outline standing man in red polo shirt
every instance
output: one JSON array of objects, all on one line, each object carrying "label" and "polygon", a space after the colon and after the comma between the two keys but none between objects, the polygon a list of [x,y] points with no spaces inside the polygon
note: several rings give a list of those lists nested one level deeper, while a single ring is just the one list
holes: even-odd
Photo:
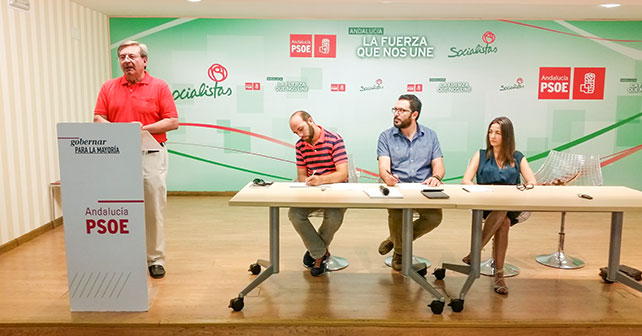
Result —
[{"label": "standing man in red polo shirt", "polygon": [[[297,176],[299,182],[304,182],[310,186],[316,186],[324,184],[346,182],[348,175],[348,163],[347,154],[342,137],[337,134],[324,129],[315,123],[310,114],[304,111],[297,111],[290,117],[290,128],[300,138],[295,145],[296,151]],[[326,272],[326,264],[330,255],[328,248],[336,232],[341,226],[346,208],[328,208],[322,209],[324,213],[322,224],[317,231],[309,220],[309,215],[319,208],[289,208],[289,218],[295,229],[301,237],[307,249],[302,262],[310,268],[311,275],[320,276]]]},{"label": "standing man in red polo shirt", "polygon": [[158,279],[164,277],[165,244],[163,222],[163,213],[167,202],[166,191],[166,181],[168,162],[168,154],[165,144],[167,139],[166,132],[178,128],[179,124],[177,110],[169,86],[163,80],[155,78],[149,75],[146,70],[148,52],[146,45],[135,41],[125,41],[118,47],[118,59],[124,76],[106,81],[100,89],[94,113],[94,122],[106,123],[113,122],[133,122],[141,124],[141,130],[146,130],[150,132],[163,148],[159,151],[143,154],[144,199],[145,203],[147,260],[150,277]]}]

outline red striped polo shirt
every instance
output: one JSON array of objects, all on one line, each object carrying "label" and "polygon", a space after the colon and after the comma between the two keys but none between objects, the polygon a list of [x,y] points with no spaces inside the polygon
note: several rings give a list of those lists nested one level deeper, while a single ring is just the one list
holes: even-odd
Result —
[{"label": "red striped polo shirt", "polygon": [[301,139],[295,144],[296,152],[296,163],[298,168],[307,168],[307,176],[312,175],[312,172],[316,170],[315,175],[325,175],[336,171],[336,165],[343,163],[347,163],[347,154],[342,137],[335,133],[324,129],[320,126],[321,130],[321,134],[314,146]]}]

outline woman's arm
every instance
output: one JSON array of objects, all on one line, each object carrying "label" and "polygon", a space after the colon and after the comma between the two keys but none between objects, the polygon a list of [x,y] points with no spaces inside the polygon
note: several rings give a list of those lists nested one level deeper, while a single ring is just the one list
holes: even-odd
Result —
[{"label": "woman's arm", "polygon": [[473,181],[479,165],[480,155],[478,150],[471,159],[462,179],[462,184],[474,184]]},{"label": "woman's arm", "polygon": [[526,159],[526,157],[523,157],[520,163],[520,172],[523,177],[525,180],[525,184],[529,184],[536,185],[537,183],[535,176]]}]

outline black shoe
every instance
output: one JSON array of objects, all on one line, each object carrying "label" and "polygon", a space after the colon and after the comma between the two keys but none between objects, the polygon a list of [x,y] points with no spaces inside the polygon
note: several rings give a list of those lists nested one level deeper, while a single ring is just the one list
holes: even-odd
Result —
[{"label": "black shoe", "polygon": [[303,265],[307,268],[312,268],[315,262],[315,259],[310,255],[309,251],[306,251],[303,257]]},{"label": "black shoe", "polygon": [[310,272],[312,276],[320,276],[324,274],[327,268],[327,263],[328,259],[330,256],[329,252],[326,251],[326,252],[323,257],[315,259],[314,263],[310,269]]},{"label": "black shoe", "polygon": [[152,265],[148,267],[148,268],[150,276],[155,279],[160,279],[164,277],[165,275],[165,270],[163,266],[161,265]]},{"label": "black shoe", "polygon": [[384,255],[385,255],[391,251],[393,249],[394,245],[392,241],[387,238],[379,244],[378,250],[379,254]]},{"label": "black shoe", "polygon": [[402,270],[402,255],[395,252],[393,254],[391,265],[392,269],[399,272]]}]

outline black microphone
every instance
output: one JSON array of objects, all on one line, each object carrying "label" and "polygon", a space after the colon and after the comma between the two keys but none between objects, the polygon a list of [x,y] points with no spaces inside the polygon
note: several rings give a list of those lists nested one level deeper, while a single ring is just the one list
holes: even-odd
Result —
[{"label": "black microphone", "polygon": [[379,187],[383,195],[386,196],[388,195],[390,191],[389,190],[385,185],[380,185]]}]

